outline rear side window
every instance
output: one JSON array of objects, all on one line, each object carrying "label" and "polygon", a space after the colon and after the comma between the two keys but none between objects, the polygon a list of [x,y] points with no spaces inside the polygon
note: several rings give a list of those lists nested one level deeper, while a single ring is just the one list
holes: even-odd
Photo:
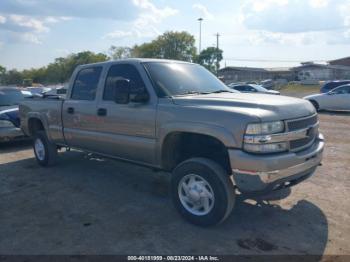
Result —
[{"label": "rear side window", "polygon": [[103,100],[112,101],[113,101],[115,96],[115,92],[117,92],[117,89],[115,88],[116,82],[117,80],[126,79],[130,81],[131,88],[134,93],[144,92],[145,90],[145,85],[138,71],[133,65],[127,64],[120,64],[116,65],[113,65],[109,70],[106,80],[104,92],[103,96]]},{"label": "rear side window", "polygon": [[236,86],[235,89],[242,92],[256,92],[256,91],[253,87],[249,86]]},{"label": "rear side window", "polygon": [[75,100],[94,100],[96,96],[96,92],[101,73],[102,69],[102,67],[90,67],[92,68],[87,68],[80,70],[75,80],[73,87],[71,98]]},{"label": "rear side window", "polygon": [[239,91],[246,91],[244,87],[245,86],[236,86],[233,88]]}]

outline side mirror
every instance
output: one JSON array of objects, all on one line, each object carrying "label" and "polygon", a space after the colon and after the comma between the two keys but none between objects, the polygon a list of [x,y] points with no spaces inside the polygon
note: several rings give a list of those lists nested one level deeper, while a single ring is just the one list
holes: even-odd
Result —
[{"label": "side mirror", "polygon": [[143,89],[141,92],[133,93],[130,94],[130,101],[132,102],[139,103],[143,103],[148,102],[149,98],[149,94],[147,93],[146,89]]},{"label": "side mirror", "polygon": [[126,79],[120,79],[116,81],[115,86],[115,94],[114,101],[119,104],[128,104],[130,99],[130,80]]},{"label": "side mirror", "polygon": [[330,95],[335,95],[336,93],[332,91],[331,91],[326,94]]}]

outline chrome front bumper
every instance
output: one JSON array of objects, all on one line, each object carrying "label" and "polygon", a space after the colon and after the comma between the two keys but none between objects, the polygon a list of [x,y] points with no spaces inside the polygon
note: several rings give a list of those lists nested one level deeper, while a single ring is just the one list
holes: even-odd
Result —
[{"label": "chrome front bumper", "polygon": [[255,155],[244,152],[240,150],[229,150],[230,161],[234,180],[238,188],[242,193],[263,192],[274,190],[283,183],[289,184],[290,182],[298,180],[311,175],[321,163],[324,146],[324,137],[320,134],[312,146],[305,150],[297,153],[291,152],[281,154],[267,155]]},{"label": "chrome front bumper", "polygon": [[9,141],[14,139],[23,138],[25,137],[25,135],[20,128],[14,127],[0,127],[0,141],[4,142],[5,141]]}]

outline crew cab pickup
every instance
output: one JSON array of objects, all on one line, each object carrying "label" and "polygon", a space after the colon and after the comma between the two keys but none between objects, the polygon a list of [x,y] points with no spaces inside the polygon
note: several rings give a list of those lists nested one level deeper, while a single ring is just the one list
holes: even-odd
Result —
[{"label": "crew cab pickup", "polygon": [[72,75],[67,94],[65,98],[53,96],[25,100],[20,106],[21,127],[26,134],[32,136],[34,152],[38,163],[43,166],[53,165],[57,157],[57,150],[66,147],[94,153],[103,156],[127,161],[172,173],[171,186],[171,194],[176,208],[187,220],[197,225],[206,226],[217,224],[225,220],[232,210],[237,192],[249,195],[264,194],[294,185],[312,175],[321,162],[324,145],[323,137],[318,130],[319,123],[317,114],[311,103],[302,99],[264,94],[246,94],[234,92],[227,87],[211,73],[199,65],[177,61],[146,59],[128,59],[78,66]]}]

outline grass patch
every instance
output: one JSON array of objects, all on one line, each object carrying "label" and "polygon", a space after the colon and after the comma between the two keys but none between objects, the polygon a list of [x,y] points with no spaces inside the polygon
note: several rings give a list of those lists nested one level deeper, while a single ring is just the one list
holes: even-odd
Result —
[{"label": "grass patch", "polygon": [[319,93],[320,91],[321,86],[319,85],[309,85],[293,84],[289,84],[281,88],[281,91],[288,92],[301,92],[306,93],[315,92]]},{"label": "grass patch", "polygon": [[281,94],[286,95],[298,97],[302,97],[306,96],[310,94],[320,93],[320,85],[310,85],[292,84],[288,84],[280,89]]}]

